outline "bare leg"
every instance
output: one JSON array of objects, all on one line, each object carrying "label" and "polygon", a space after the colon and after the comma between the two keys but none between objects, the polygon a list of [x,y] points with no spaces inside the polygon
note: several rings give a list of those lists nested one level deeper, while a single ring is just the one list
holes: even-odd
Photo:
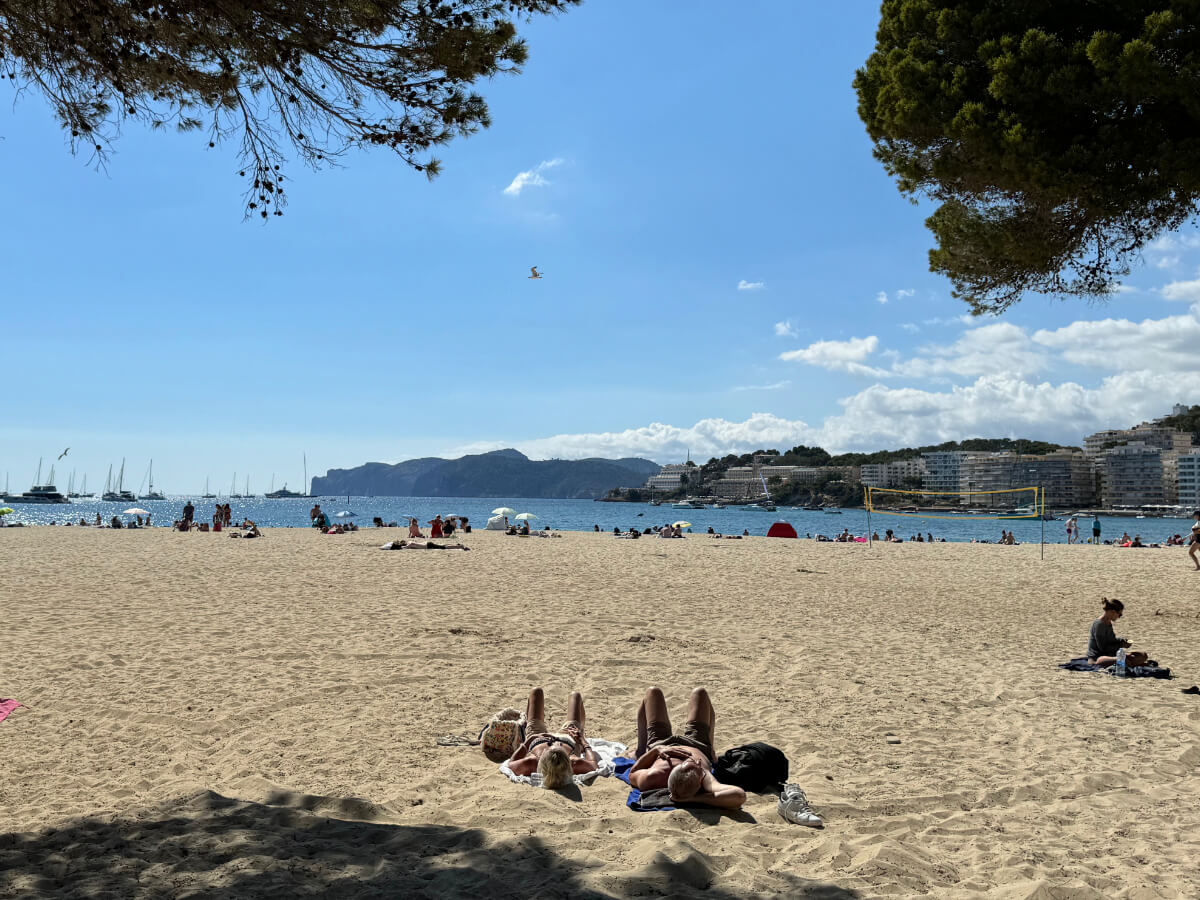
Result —
[{"label": "bare leg", "polygon": [[690,696],[687,717],[687,721],[694,721],[706,723],[711,727],[715,724],[715,712],[706,689],[702,688],[695,688]]},{"label": "bare leg", "polygon": [[648,721],[661,721],[669,724],[669,715],[664,695],[659,687],[651,687],[647,691],[639,708],[637,724],[638,730],[638,747],[636,756],[640,757],[647,750],[648,736]]},{"label": "bare leg", "polygon": [[586,721],[583,698],[581,694],[577,691],[571,693],[568,699],[567,720],[578,722],[581,731],[585,731],[586,727]]},{"label": "bare leg", "polygon": [[[526,716],[527,726],[532,734],[545,730],[545,706],[544,693],[542,687],[536,687],[531,690],[527,703]],[[534,723],[540,723],[540,730]]]},{"label": "bare leg", "polygon": [[1198,557],[1198,553],[1200,553],[1200,543],[1193,543],[1189,550],[1189,555],[1195,564],[1197,569],[1200,570],[1200,557]]}]

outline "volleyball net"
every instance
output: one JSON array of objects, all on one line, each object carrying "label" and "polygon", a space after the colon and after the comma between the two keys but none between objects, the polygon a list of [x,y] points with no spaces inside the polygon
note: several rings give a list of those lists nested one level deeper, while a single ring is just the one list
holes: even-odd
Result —
[{"label": "volleyball net", "polygon": [[929,519],[1041,519],[1045,512],[1045,491],[1038,486],[986,491],[938,491],[884,488],[864,485],[864,501],[867,511],[872,514]]}]

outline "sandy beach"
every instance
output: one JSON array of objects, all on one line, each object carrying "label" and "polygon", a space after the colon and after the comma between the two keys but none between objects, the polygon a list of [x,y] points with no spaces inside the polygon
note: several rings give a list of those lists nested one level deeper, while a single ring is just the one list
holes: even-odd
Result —
[{"label": "sandy beach", "polygon": [[[0,694],[26,704],[0,725],[0,896],[179,897],[379,896],[398,897],[833,897],[1162,898],[1200,895],[1200,698],[1179,691],[1200,680],[1200,579],[1181,549],[1132,551],[1088,546],[1008,547],[958,544],[850,545],[778,540],[627,540],[576,532],[551,540],[473,533],[470,553],[379,552],[395,529],[326,537],[307,530],[269,530],[261,541],[161,530],[0,529]],[[584,692],[592,736],[633,743],[636,707],[646,685],[660,684],[679,719],[690,687],[707,685],[715,702],[717,750],[758,739],[780,747],[827,827],[820,831],[784,823],[769,796],[751,795],[742,813],[629,811],[624,783],[607,777],[568,796],[508,783],[475,747],[437,746],[439,735],[475,733],[497,708],[521,705],[531,684],[545,685],[551,719],[561,718],[568,690]],[[1082,654],[1102,596],[1122,598],[1127,612],[1117,629],[1179,676],[1170,682],[1062,672],[1054,664]]]}]

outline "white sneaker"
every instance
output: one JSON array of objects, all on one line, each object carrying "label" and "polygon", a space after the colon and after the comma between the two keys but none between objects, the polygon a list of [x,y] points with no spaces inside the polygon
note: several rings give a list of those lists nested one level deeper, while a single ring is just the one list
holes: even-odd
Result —
[{"label": "white sneaker", "polygon": [[786,784],[783,789],[778,800],[777,809],[781,817],[792,823],[817,828],[823,828],[823,820],[814,812],[808,802],[804,791],[796,784]]}]

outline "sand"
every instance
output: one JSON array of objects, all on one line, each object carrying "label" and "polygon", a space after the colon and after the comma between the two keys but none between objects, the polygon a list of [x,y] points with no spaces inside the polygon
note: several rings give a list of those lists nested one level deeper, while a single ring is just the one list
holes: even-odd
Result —
[{"label": "sand", "polygon": [[[375,547],[395,531],[323,536],[302,530],[271,530],[257,542],[210,534],[28,527],[0,530],[0,694],[27,704],[0,725],[0,896],[179,897],[377,896],[384,897],[898,896],[1035,898],[1180,897],[1200,895],[1200,698],[1179,693],[1200,678],[1200,579],[1182,551],[1049,546],[1042,562],[1036,546],[815,544],[807,541],[623,540],[591,533],[544,540],[475,533],[468,553],[381,552]],[[476,731],[494,710],[520,703],[533,683],[546,686],[551,718],[561,717],[568,690],[584,692],[592,735],[631,742],[638,698],[648,684],[660,684],[680,719],[689,688],[707,685],[717,706],[717,750],[756,739],[777,745],[828,825],[820,832],[782,822],[771,797],[752,795],[741,815],[698,812],[633,813],[624,806],[625,785],[607,778],[567,796],[508,783],[476,748],[436,746],[438,735]],[[1102,594],[1124,599],[1128,610],[1118,629],[1181,676],[1170,682],[1059,672],[1054,665],[1082,652]]]}]

